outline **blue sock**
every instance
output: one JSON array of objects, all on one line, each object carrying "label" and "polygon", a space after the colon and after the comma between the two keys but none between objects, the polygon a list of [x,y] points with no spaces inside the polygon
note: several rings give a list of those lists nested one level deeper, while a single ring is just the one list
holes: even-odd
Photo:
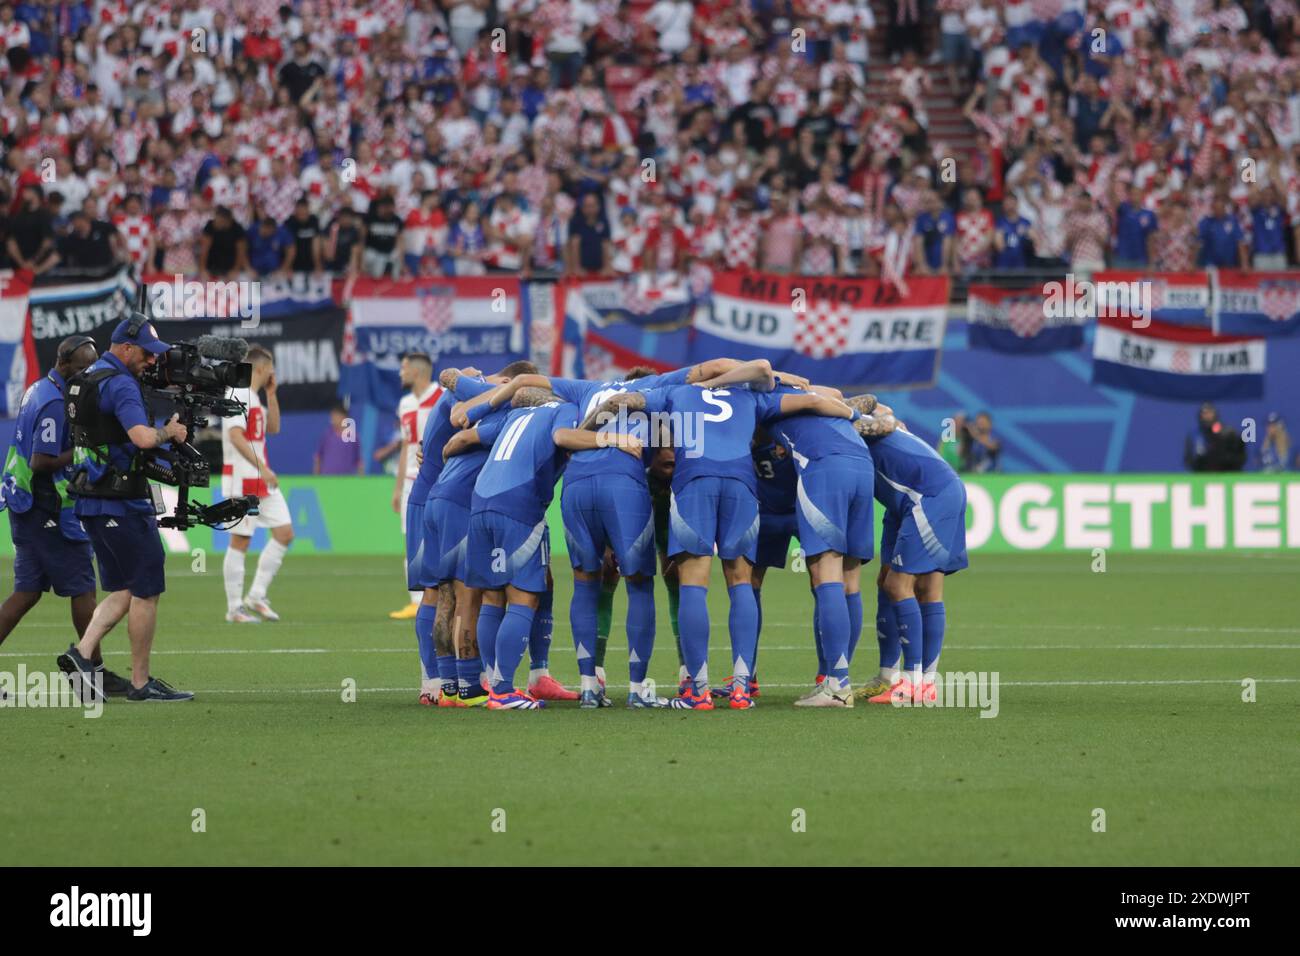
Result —
[{"label": "blue sock", "polygon": [[442,682],[442,686],[446,689],[448,694],[454,693],[454,689],[457,685],[458,670],[457,665],[457,658],[453,655],[439,655],[437,659],[438,674]]},{"label": "blue sock", "polygon": [[574,596],[570,606],[570,621],[580,674],[587,677],[596,677],[595,653],[598,624],[598,610],[601,588],[599,579],[584,580],[574,579]]},{"label": "blue sock", "polygon": [[459,681],[459,689],[461,696],[476,696],[481,692],[480,677],[482,666],[481,659],[476,658],[458,659],[455,664]]},{"label": "blue sock", "polygon": [[897,624],[897,635],[902,648],[903,669],[910,674],[920,669],[923,655],[923,628],[920,607],[914,596],[892,604]]},{"label": "blue sock", "polygon": [[485,670],[490,675],[495,665],[495,651],[498,631],[504,615],[504,608],[483,602],[481,606],[477,624],[477,638],[482,662]]},{"label": "blue sock", "polygon": [[629,646],[629,668],[630,680],[636,684],[645,680],[654,643],[656,626],[653,579],[648,578],[643,580],[625,579],[628,600],[627,619],[627,630]]},{"label": "blue sock", "polygon": [[514,677],[526,649],[534,618],[534,610],[524,605],[509,604],[507,608],[496,637],[496,657],[493,674],[493,690],[499,694],[512,692],[515,688]]},{"label": "blue sock", "polygon": [[816,611],[823,653],[829,669],[827,675],[841,681],[847,680],[849,671],[848,660],[849,618],[843,582],[826,582],[815,588]]},{"label": "blue sock", "polygon": [[920,604],[923,635],[923,666],[926,672],[931,671],[937,664],[943,644],[946,624],[946,609],[942,601]]},{"label": "blue sock", "polygon": [[813,630],[817,657],[817,674],[823,676],[827,674],[828,666],[825,657],[821,632],[820,621],[814,604]]},{"label": "blue sock", "polygon": [[415,630],[419,655],[424,678],[430,680],[439,675],[433,637],[434,623],[437,607],[421,604],[418,610],[415,620]]},{"label": "blue sock", "polygon": [[751,674],[751,680],[756,680],[756,674],[758,643],[761,639],[762,629],[762,614],[761,591],[759,588],[754,588],[754,595],[756,610],[756,621],[755,642],[753,666],[753,671]]},{"label": "blue sock", "polygon": [[733,674],[739,680],[743,678],[747,683],[753,673],[757,636],[757,609],[752,586],[749,582],[729,587],[730,609],[728,622],[733,662]]},{"label": "blue sock", "polygon": [[710,628],[707,601],[707,591],[706,587],[682,585],[680,589],[679,626],[683,654],[687,671],[694,682],[697,694],[708,686],[707,669],[709,634]]},{"label": "blue sock", "polygon": [[848,661],[852,662],[861,634],[863,622],[863,608],[861,592],[857,591],[846,595],[849,619]]},{"label": "blue sock", "polygon": [[879,660],[881,669],[890,669],[899,666],[900,646],[896,620],[893,607],[885,591],[881,588],[877,593],[877,638],[879,646]]},{"label": "blue sock", "polygon": [[532,630],[529,637],[530,668],[534,670],[547,669],[553,628],[553,591],[545,591],[539,597],[539,604],[534,616]]}]

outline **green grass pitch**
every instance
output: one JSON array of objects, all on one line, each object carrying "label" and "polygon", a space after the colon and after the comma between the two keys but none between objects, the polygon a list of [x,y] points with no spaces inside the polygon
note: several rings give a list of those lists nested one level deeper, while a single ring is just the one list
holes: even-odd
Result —
[{"label": "green grass pitch", "polygon": [[[620,707],[586,713],[567,703],[536,714],[420,708],[413,627],[386,617],[403,599],[399,558],[289,557],[272,591],[282,624],[225,625],[219,561],[201,575],[175,558],[162,603],[154,672],[199,696],[190,704],[140,706],[113,700],[97,720],[69,710],[0,708],[0,842],[7,862],[29,864],[903,864],[1294,865],[1300,862],[1295,810],[1300,781],[1300,625],[1294,609],[1300,556],[1111,556],[1106,573],[1091,572],[1091,555],[975,557],[972,569],[949,580],[946,670],[1000,673],[999,716],[981,719],[978,709],[899,710],[861,704],[852,711],[796,710],[790,704],[814,676],[807,574],[771,572],[764,593],[760,707],[751,712],[629,712]],[[68,640],[67,605],[49,595],[0,649],[0,670],[49,669]],[[569,574],[558,566],[553,674],[572,686],[578,676],[568,626]],[[659,641],[651,672],[663,693],[675,686],[676,662],[661,588]],[[727,675],[725,592],[711,588],[712,675]],[[607,667],[613,685],[626,684],[625,598],[619,593]],[[859,681],[875,671],[874,587],[866,588],[867,623],[853,677]],[[128,672],[124,624],[108,638],[109,665]],[[1243,702],[1242,679],[1257,680],[1256,702]],[[350,677],[359,689],[356,702],[343,702],[342,685]],[[206,832],[192,832],[197,808],[205,812]],[[1096,809],[1105,811],[1105,832],[1095,832]]]}]

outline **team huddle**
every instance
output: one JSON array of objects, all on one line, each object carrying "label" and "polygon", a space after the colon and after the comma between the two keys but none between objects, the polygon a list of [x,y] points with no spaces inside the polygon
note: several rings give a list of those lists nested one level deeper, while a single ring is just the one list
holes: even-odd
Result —
[{"label": "team huddle", "polygon": [[[443,370],[435,384],[429,356],[412,352],[402,359],[401,380],[409,390],[402,456],[414,473],[403,489],[408,587],[419,597],[414,619],[422,673],[420,702],[430,706],[536,710],[553,700],[576,700],[584,710],[610,706],[603,664],[614,590],[620,579],[627,591],[628,708],[714,709],[716,699],[735,709],[752,708],[759,693],[755,662],[762,628],[761,588],[767,568],[784,568],[795,536],[806,558],[814,602],[813,631],[818,661],[816,684],[795,706],[852,708],[855,698],[883,704],[932,700],[945,627],[944,576],[966,567],[964,486],[948,464],[871,395],[851,397],[772,368],[768,362],[717,359],[665,374],[637,368],[620,381],[589,381],[542,376],[530,362],[516,362],[490,376],[471,368]],[[546,512],[563,475],[560,509],[574,581],[570,620],[580,674],[579,694],[565,689],[548,672],[554,593]],[[855,692],[849,674],[863,623],[860,566],[873,558],[875,502],[883,508],[881,568],[877,580],[878,674]],[[728,594],[731,674],[718,688],[710,684],[708,591],[714,555],[720,560]],[[655,576],[664,580],[679,663],[678,694],[660,698],[647,674],[656,639]],[[525,653],[530,657],[525,690],[515,684]]]}]

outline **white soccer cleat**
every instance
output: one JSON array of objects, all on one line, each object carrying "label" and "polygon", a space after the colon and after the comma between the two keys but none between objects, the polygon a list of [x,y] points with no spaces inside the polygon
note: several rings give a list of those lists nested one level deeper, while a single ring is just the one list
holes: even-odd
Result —
[{"label": "white soccer cleat", "polygon": [[813,688],[798,699],[797,704],[801,702],[810,700],[820,695],[823,689],[826,685],[826,681],[822,680],[815,684]]},{"label": "white soccer cleat", "polygon": [[260,623],[260,619],[250,614],[242,606],[227,613],[225,617],[226,622],[240,624],[253,624]]},{"label": "white soccer cleat", "polygon": [[852,708],[854,704],[854,698],[850,687],[846,684],[842,687],[832,687],[832,682],[828,679],[818,686],[817,691],[796,701],[795,706],[806,707]]},{"label": "white soccer cleat", "polygon": [[259,600],[254,600],[250,598],[245,600],[244,607],[260,615],[262,619],[273,622],[280,620],[280,616],[274,611],[265,599]]}]

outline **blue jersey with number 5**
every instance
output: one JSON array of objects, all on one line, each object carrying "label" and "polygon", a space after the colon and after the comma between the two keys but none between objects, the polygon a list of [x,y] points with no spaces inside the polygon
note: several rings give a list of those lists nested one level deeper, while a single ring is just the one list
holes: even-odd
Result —
[{"label": "blue jersey with number 5", "polygon": [[728,477],[742,480],[751,491],[757,494],[757,484],[751,452],[751,443],[756,425],[776,417],[780,411],[780,396],[739,387],[711,389],[682,385],[647,392],[646,411],[651,414],[666,414],[672,431],[676,460],[672,485],[675,493],[696,477]]}]

